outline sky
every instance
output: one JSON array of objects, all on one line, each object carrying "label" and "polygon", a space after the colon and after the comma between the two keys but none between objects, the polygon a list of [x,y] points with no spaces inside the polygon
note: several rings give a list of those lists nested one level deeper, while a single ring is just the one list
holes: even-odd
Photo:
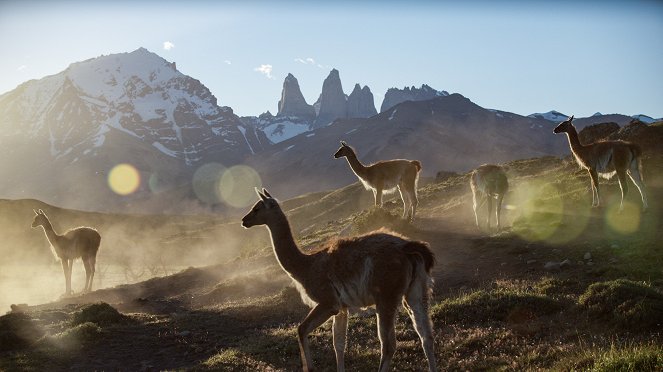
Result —
[{"label": "sky", "polygon": [[229,106],[240,116],[257,115],[268,110],[276,114],[284,77],[290,72],[297,77],[306,101],[312,105],[319,96],[324,79],[333,67],[339,70],[345,93],[350,94],[355,83],[371,87],[378,111],[387,88],[427,84],[436,89],[460,93],[481,106],[525,115],[553,110],[578,117],[600,113],[646,114],[660,119],[663,113],[663,1],[495,1],[364,1],[188,1],[0,1],[0,94],[10,91],[23,82],[62,72],[71,63],[114,53],[128,52],[143,47],[174,63],[181,72],[201,81],[217,98],[220,105]]}]

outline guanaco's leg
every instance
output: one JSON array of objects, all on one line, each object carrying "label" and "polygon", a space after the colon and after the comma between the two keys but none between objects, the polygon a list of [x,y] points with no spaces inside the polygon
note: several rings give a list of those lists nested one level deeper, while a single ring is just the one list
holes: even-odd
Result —
[{"label": "guanaco's leg", "polygon": [[71,286],[71,274],[70,263],[71,261],[65,258],[62,258],[61,261],[62,266],[65,279],[65,295],[69,295],[72,293]]},{"label": "guanaco's leg", "polygon": [[644,183],[643,183],[639,168],[637,162],[633,162],[634,166],[633,165],[629,171],[628,169],[628,174],[631,179],[634,183],[640,192],[643,205],[643,211],[646,211],[648,207],[648,202]]},{"label": "guanaco's leg", "polygon": [[347,330],[348,318],[348,314],[347,309],[342,309],[338,314],[333,317],[333,340],[338,372],[344,372],[344,355],[346,342]]},{"label": "guanaco's leg", "polygon": [[310,352],[309,342],[307,337],[309,333],[322,324],[332,316],[338,313],[338,310],[336,310],[331,307],[319,304],[311,310],[304,320],[298,327],[298,338],[300,349],[300,354],[304,371],[313,371],[313,364]]},{"label": "guanaco's leg", "polygon": [[593,201],[592,206],[594,207],[598,207],[600,206],[599,185],[598,175],[596,171],[597,170],[590,169],[589,172],[591,180],[593,196]]},{"label": "guanaco's leg", "polygon": [[412,212],[410,220],[414,220],[414,219],[418,205],[418,199],[416,187],[416,183],[412,188],[410,199],[411,200]]},{"label": "guanaco's leg", "polygon": [[428,361],[429,372],[436,371],[436,358],[434,352],[434,335],[428,310],[428,300],[424,297],[426,289],[422,288],[421,290],[414,290],[407,294],[405,299],[408,309],[408,313],[417,332],[420,338],[425,355]]},{"label": "guanaco's leg", "polygon": [[626,171],[622,169],[623,170],[618,170],[616,171],[621,191],[621,195],[620,208],[619,207],[620,212],[623,211],[623,205],[625,196],[626,197],[628,190],[628,185],[627,180]]},{"label": "guanaco's leg", "polygon": [[402,184],[398,186],[398,190],[403,202],[403,219],[407,218],[410,205],[409,205],[411,202],[407,193],[404,189],[404,187]]},{"label": "guanaco's leg", "polygon": [[492,210],[493,197],[492,194],[488,194],[484,197],[486,198],[487,208],[487,228],[490,233],[491,226],[491,222]]},{"label": "guanaco's leg", "polygon": [[394,306],[381,306],[377,305],[376,308],[377,312],[378,330],[378,334],[381,344],[381,357],[379,369],[380,372],[384,372],[389,371],[390,364],[396,349],[395,323],[396,307]]},{"label": "guanaco's leg", "polygon": [[69,259],[68,262],[68,273],[69,289],[71,294],[73,294],[72,286],[71,282],[73,265],[74,260],[73,259]]},{"label": "guanaco's leg", "polygon": [[477,212],[479,208],[478,199],[477,201],[478,191],[473,188],[472,187],[473,205],[473,209],[475,217],[475,220],[477,228],[479,228],[478,212],[477,214]]},{"label": "guanaco's leg", "polygon": [[97,257],[93,256],[88,260],[90,260],[91,276],[90,274],[89,286],[88,291],[92,291],[92,285],[96,269],[96,258]]},{"label": "guanaco's leg", "polygon": [[383,184],[382,182],[378,182],[375,189],[375,205],[379,207],[382,207],[382,200]]},{"label": "guanaco's leg", "polygon": [[504,194],[498,194],[497,200],[496,203],[496,220],[497,230],[499,231],[501,227],[500,218],[502,204],[504,196]]}]

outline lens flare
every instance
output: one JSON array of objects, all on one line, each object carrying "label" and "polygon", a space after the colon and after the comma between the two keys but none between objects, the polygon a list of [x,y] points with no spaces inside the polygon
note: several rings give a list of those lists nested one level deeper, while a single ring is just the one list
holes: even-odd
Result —
[{"label": "lens flare", "polygon": [[639,230],[641,220],[640,219],[640,212],[638,207],[633,203],[624,200],[624,208],[620,213],[619,208],[619,204],[615,203],[609,206],[605,218],[606,226],[613,231],[623,235],[627,235],[635,232]]},{"label": "lens flare", "polygon": [[221,200],[219,192],[219,184],[222,176],[226,170],[224,166],[218,163],[209,163],[203,165],[196,170],[193,176],[193,180],[192,184],[194,192],[198,199],[203,202],[209,204],[218,204]]},{"label": "lens flare", "polygon": [[531,241],[545,241],[554,239],[556,233],[562,225],[563,214],[564,210],[564,203],[557,188],[553,184],[536,181],[532,181],[523,184],[516,193],[516,198],[523,202],[519,207],[520,214],[514,222],[514,231],[524,239]]},{"label": "lens flare", "polygon": [[255,201],[256,197],[254,191],[254,187],[262,188],[262,182],[260,177],[254,169],[248,166],[242,165],[238,165],[230,168],[222,175],[219,185],[220,196],[224,202],[233,207],[238,208],[242,208],[250,205]]},{"label": "lens flare", "polygon": [[109,172],[108,179],[108,183],[111,190],[120,195],[129,195],[136,191],[140,185],[140,175],[137,169],[130,164],[123,163],[118,165],[117,165]]},{"label": "lens flare", "polygon": [[151,174],[147,182],[147,184],[150,190],[155,194],[157,194],[166,190],[167,189],[167,185],[165,181],[162,176],[158,173],[157,174],[156,172]]}]

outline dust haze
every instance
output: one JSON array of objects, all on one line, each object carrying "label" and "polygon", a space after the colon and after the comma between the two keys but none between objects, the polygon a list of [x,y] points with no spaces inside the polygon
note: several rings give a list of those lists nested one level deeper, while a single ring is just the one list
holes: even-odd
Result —
[{"label": "dust haze", "polygon": [[[153,277],[170,275],[192,266],[206,266],[228,261],[255,247],[265,247],[269,240],[263,229],[246,230],[241,227],[238,218],[226,218],[209,215],[193,216],[137,215],[108,214],[74,211],[56,208],[34,200],[0,201],[0,224],[3,228],[3,236],[0,243],[0,312],[8,311],[10,304],[25,303],[35,305],[58,299],[65,292],[65,280],[60,262],[54,255],[42,228],[30,228],[34,215],[33,209],[44,209],[58,235],[73,227],[84,226],[96,228],[102,237],[93,285],[94,290],[143,281]],[[76,259],[72,271],[72,288],[75,294],[81,292],[85,283],[85,273],[81,259]]]}]

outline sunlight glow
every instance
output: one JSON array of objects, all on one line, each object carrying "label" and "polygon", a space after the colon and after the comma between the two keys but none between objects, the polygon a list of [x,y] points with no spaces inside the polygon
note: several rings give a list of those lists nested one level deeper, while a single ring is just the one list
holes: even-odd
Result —
[{"label": "sunlight glow", "polygon": [[605,221],[608,228],[620,234],[627,235],[638,231],[640,224],[640,211],[637,205],[631,202],[625,200],[623,210],[620,214],[619,208],[619,204],[615,203],[609,206],[606,212]]},{"label": "sunlight glow", "polygon": [[225,172],[221,178],[219,186],[220,195],[223,201],[232,207],[241,208],[248,206],[255,202],[256,196],[254,191],[254,187],[262,188],[262,182],[260,177],[254,169],[248,166],[242,165],[238,165],[230,168]]},{"label": "sunlight glow", "polygon": [[111,170],[108,176],[108,183],[112,191],[120,195],[129,195],[136,191],[140,185],[140,175],[137,169],[130,164],[124,163],[116,166]]},{"label": "sunlight glow", "polygon": [[514,222],[514,230],[521,238],[531,241],[545,241],[552,244],[561,244],[571,241],[585,230],[589,221],[589,211],[583,211],[573,215],[573,218],[565,222],[564,217],[565,210],[563,194],[554,184],[538,180],[523,183],[515,192],[515,202],[520,205],[514,209],[520,214]]},{"label": "sunlight glow", "polygon": [[192,183],[194,192],[198,199],[203,202],[209,204],[215,204],[220,202],[221,200],[219,192],[219,185],[222,176],[227,169],[227,168],[218,163],[209,163],[203,165],[196,170],[193,176],[193,181]]}]

